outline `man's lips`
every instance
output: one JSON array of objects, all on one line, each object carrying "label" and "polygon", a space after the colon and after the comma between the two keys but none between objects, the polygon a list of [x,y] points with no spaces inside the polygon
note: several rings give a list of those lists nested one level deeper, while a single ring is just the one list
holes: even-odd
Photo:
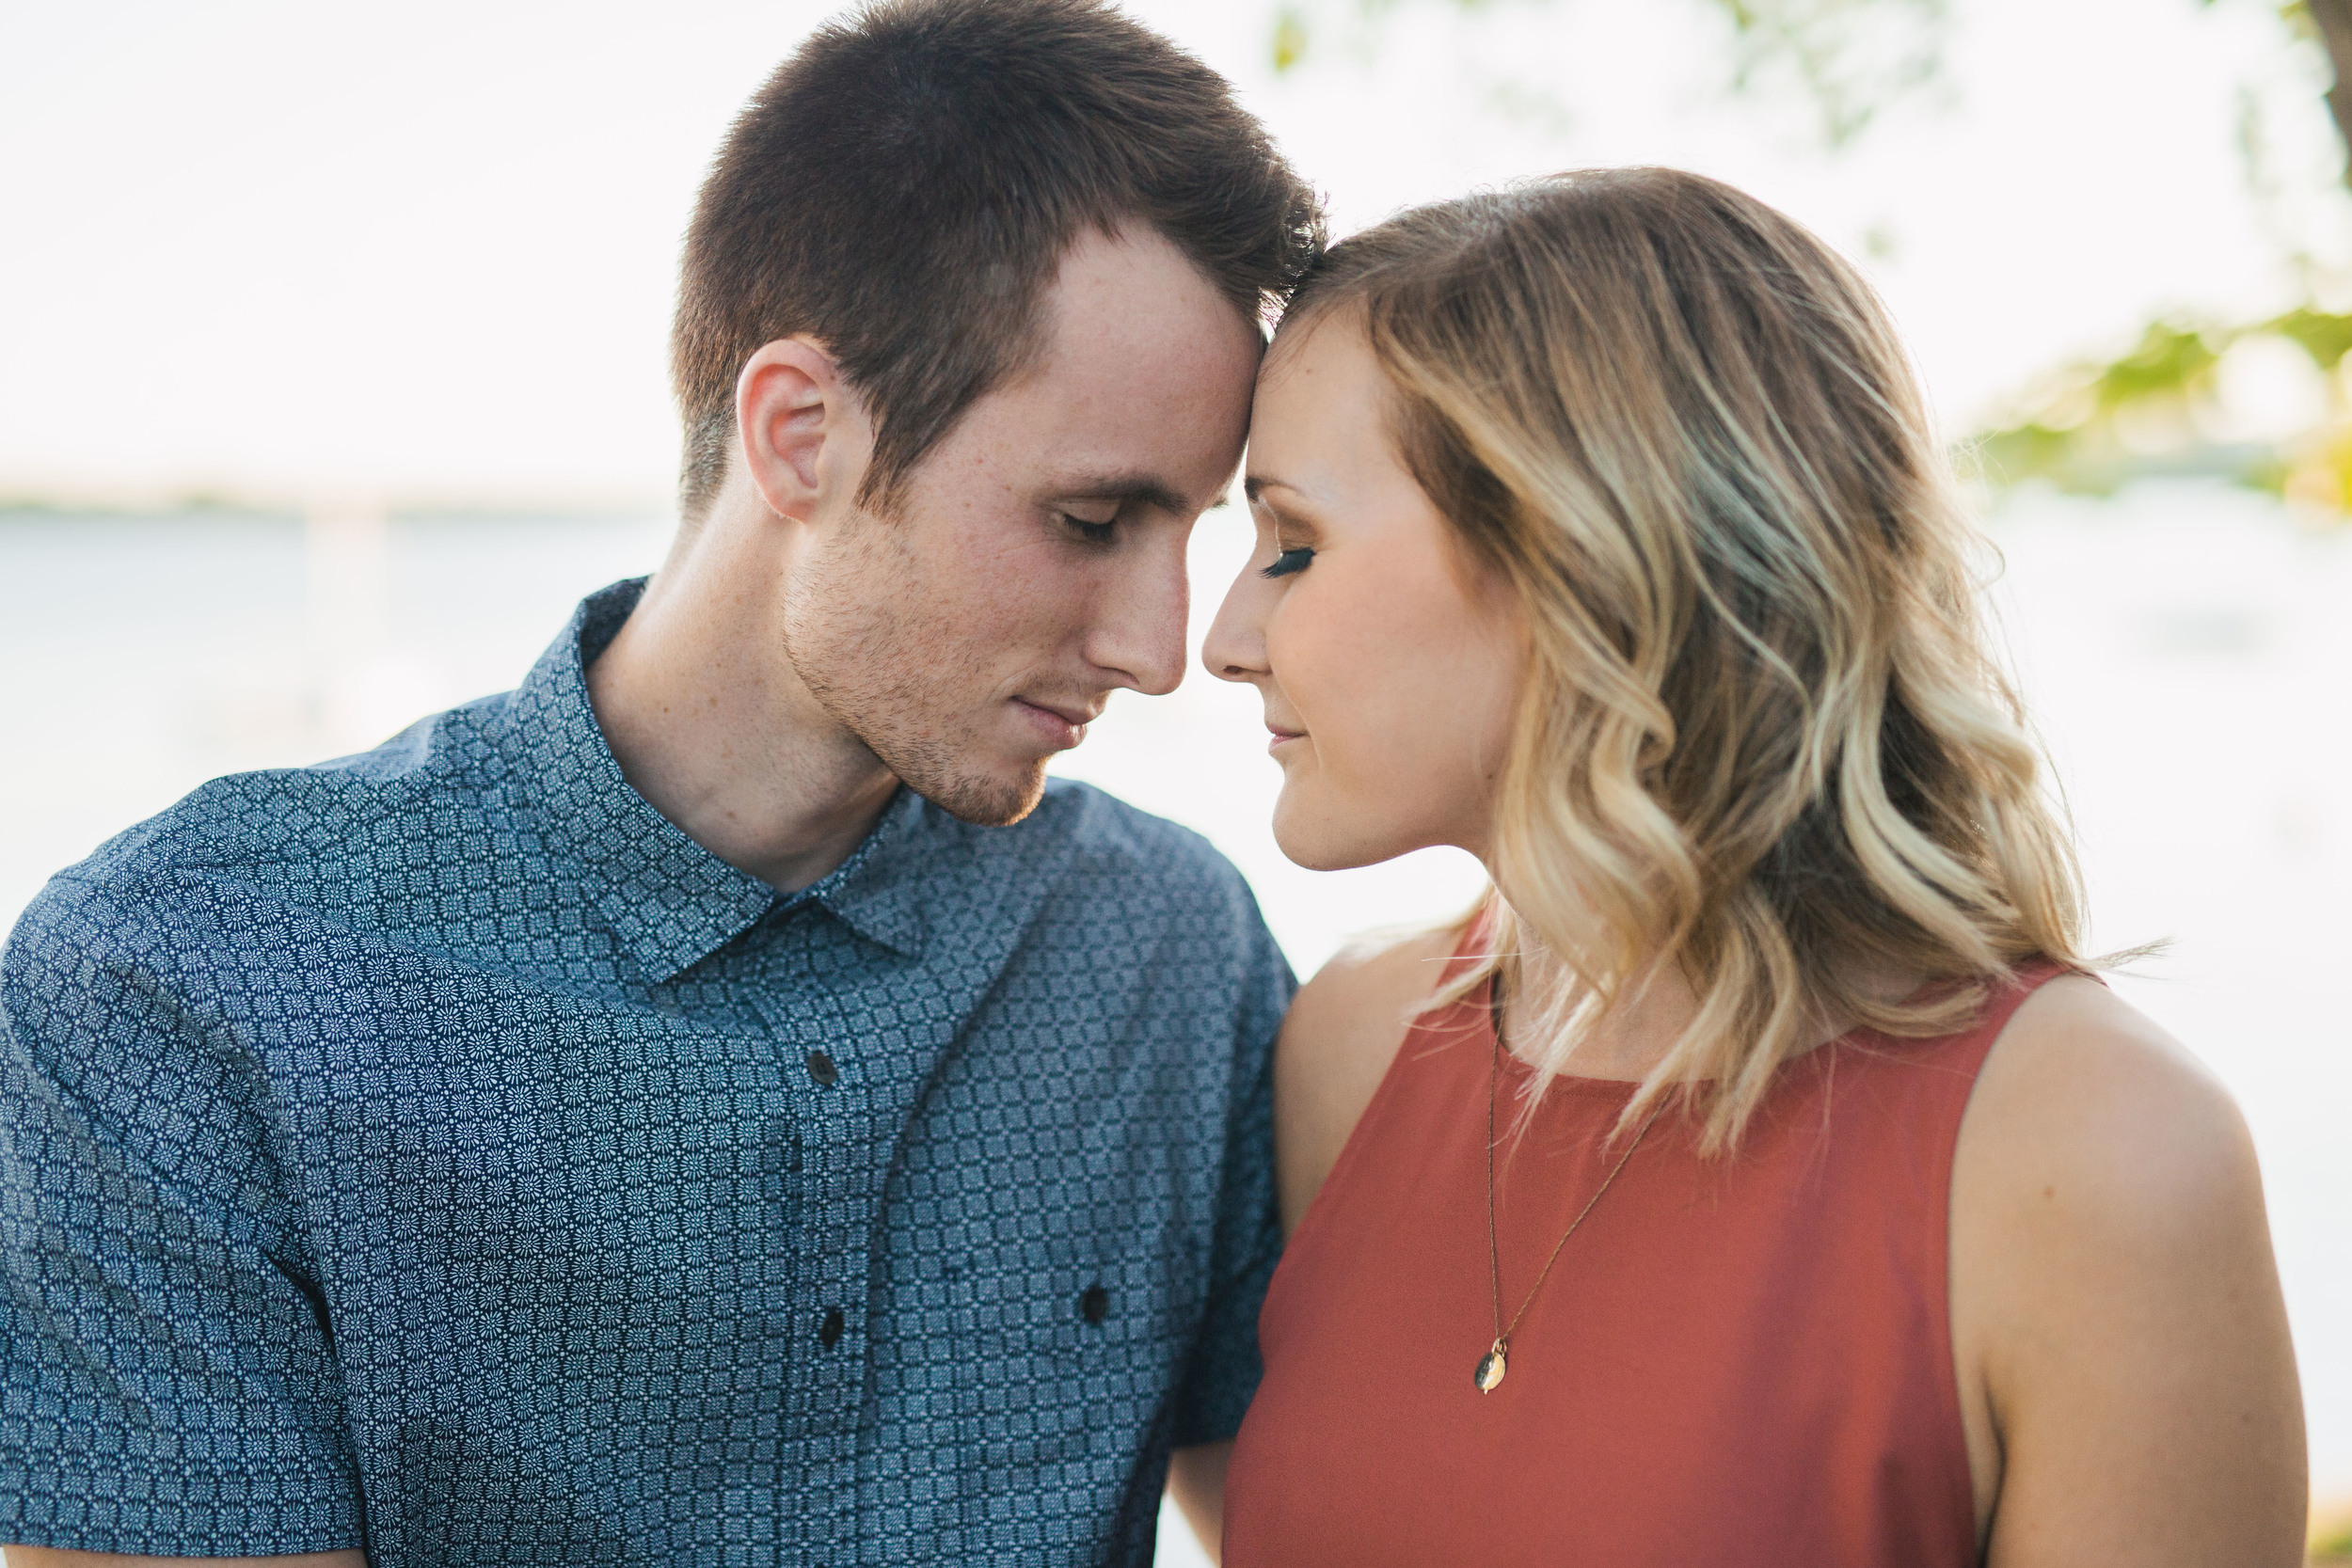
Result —
[{"label": "man's lips", "polygon": [[1074,749],[1083,740],[1087,725],[1099,714],[1100,709],[1074,705],[1047,704],[1032,699],[1015,697],[1013,701],[1016,707],[1024,711],[1041,740],[1052,750]]},{"label": "man's lips", "polygon": [[1016,700],[1061,719],[1073,727],[1083,728],[1100,715],[1100,708],[1043,703],[1033,699],[1021,698]]}]

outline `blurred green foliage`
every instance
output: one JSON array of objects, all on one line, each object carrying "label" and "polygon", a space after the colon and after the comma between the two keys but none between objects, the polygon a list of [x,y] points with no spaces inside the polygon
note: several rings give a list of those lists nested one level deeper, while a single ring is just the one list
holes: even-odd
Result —
[{"label": "blurred green foliage", "polygon": [[[2298,254],[2286,258],[2302,277],[2307,298],[2280,315],[2241,324],[2153,321],[2131,349],[2112,361],[2068,365],[2036,379],[1974,444],[1982,475],[1998,485],[2037,479],[2074,492],[2106,493],[2130,479],[2154,473],[2202,473],[2282,493],[2311,515],[2352,518],[2352,397],[2347,397],[2344,362],[2352,346],[2352,316],[2326,309],[2307,293],[2331,270],[2318,258]],[[2268,338],[2301,349],[2323,377],[2321,407],[2307,428],[2283,436],[2234,441],[2215,432],[2227,426],[2216,370],[2233,347]],[[2352,0],[2259,0],[2280,23],[2282,48],[2317,49],[2331,66],[2332,82],[2324,98],[2341,141],[2352,147]],[[2309,191],[2299,200],[2342,199],[2342,192]],[[2200,0],[2208,8],[2233,0]],[[2352,258],[2336,258],[2337,273]]]},{"label": "blurred green foliage", "polygon": [[[1730,24],[1729,87],[1737,93],[1769,92],[1792,85],[1813,107],[1822,139],[1831,149],[1842,148],[1861,135],[1878,115],[1898,99],[1935,78],[1941,68],[1947,0],[1682,0]],[[1375,24],[1391,14],[1418,6],[1466,12],[1501,10],[1507,3],[1528,9],[1559,9],[1579,0],[1354,0],[1318,6],[1311,0],[1295,0],[1275,13],[1270,39],[1271,60],[1278,74],[1295,71],[1314,56],[1316,38],[1339,19],[1332,12],[1352,9],[1356,18]]]},{"label": "blurred green foliage", "polygon": [[1860,135],[1883,108],[1936,77],[1941,71],[1943,37],[1947,19],[1944,0],[1708,0],[1733,22],[1735,32],[1733,86],[1748,91],[1783,66],[1791,71],[1820,117],[1824,139],[1831,148],[1844,147]]},{"label": "blurred green foliage", "polygon": [[2334,372],[2347,351],[2352,349],[2352,316],[2329,314],[2306,306],[2298,308],[2266,325],[2267,328],[2304,349],[2323,371]]},{"label": "blurred green foliage", "polygon": [[1278,74],[1286,73],[1301,63],[1306,56],[1309,39],[1309,26],[1306,15],[1295,7],[1285,7],[1278,13],[1273,29],[1271,48],[1272,64]]},{"label": "blurred green foliage", "polygon": [[[2110,361],[2080,361],[2044,374],[2019,399],[2011,420],[1969,443],[1980,477],[1998,486],[2037,479],[2072,493],[2107,494],[2133,479],[2159,474],[2216,477],[2283,494],[2311,511],[2334,516],[2352,513],[2352,422],[2343,377],[2344,356],[2352,347],[2352,317],[2303,306],[2265,321],[2236,326],[2167,320],[2148,324],[2133,349]],[[2282,438],[2231,439],[2217,375],[2224,356],[2238,345],[2268,339],[2302,351],[2322,380],[2325,411],[2308,429]]]},{"label": "blurred green foliage", "polygon": [[[1998,486],[2041,480],[2070,491],[2105,494],[2136,477],[2156,474],[2204,474],[2280,492],[2316,513],[2352,518],[2352,397],[2347,397],[2344,360],[2352,346],[2352,316],[2325,309],[2310,291],[2329,276],[2352,290],[2352,256],[2336,258],[2333,272],[2318,259],[2298,252],[2282,257],[2302,278],[2307,298],[2280,315],[2236,324],[2169,318],[2148,322],[2129,348],[2112,359],[2074,361],[2037,376],[1967,445],[1984,480]],[[1823,144],[1833,151],[1860,138],[1887,106],[1939,76],[1948,23],[1947,0],[1678,0],[1729,24],[1727,87],[1738,94],[1799,94],[1813,109]],[[2269,339],[2303,351],[2323,380],[2323,411],[2310,428],[2283,437],[2233,435],[2220,373],[2224,356],[2238,345]],[[1468,12],[1562,8],[1607,0],[1288,0],[1273,17],[1270,55],[1277,73],[1293,72],[1315,59],[1322,36],[1344,18],[1374,29],[1393,13],[1415,8]],[[2343,142],[2352,149],[2352,0],[2196,0],[2201,6],[2257,5],[2274,15],[2282,48],[2319,52],[2334,69],[2325,101]],[[2263,184],[2249,142],[2249,188]],[[2327,193],[2302,192],[2296,199],[2328,199]],[[1511,94],[1550,91],[1514,86]]]}]

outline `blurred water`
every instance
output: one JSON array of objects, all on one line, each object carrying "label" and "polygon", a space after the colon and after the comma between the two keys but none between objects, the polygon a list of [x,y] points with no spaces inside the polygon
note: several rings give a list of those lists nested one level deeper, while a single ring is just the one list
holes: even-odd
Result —
[{"label": "blurred water", "polygon": [[[2338,981],[2352,935],[2352,535],[2308,533],[2262,498],[2177,485],[2143,488],[2109,503],[2022,499],[1994,520],[2008,569],[1995,593],[2014,656],[2063,777],[2083,839],[2098,942],[2112,947],[2169,936],[2171,950],[2118,988],[2196,1049],[2239,1097],[2260,1146],[2306,1386],[2315,1480],[2323,1496],[2352,1497],[2352,1026]],[[356,506],[301,520],[215,513],[142,519],[0,514],[0,926],[9,922],[48,874],[215,773],[312,760],[372,744],[423,712],[513,684],[586,591],[653,565],[666,536],[656,519],[385,518]],[[1243,867],[1295,965],[1311,972],[1348,932],[1451,912],[1476,892],[1476,866],[1438,851],[1364,871],[1319,876],[1282,862],[1265,827],[1279,775],[1263,753],[1254,695],[1195,673],[1172,698],[1119,700],[1063,768],[1203,832]],[[1195,543],[1195,638],[1248,546],[1241,519],[1212,515]],[[1164,1560],[1199,1560],[1176,1527]]]}]

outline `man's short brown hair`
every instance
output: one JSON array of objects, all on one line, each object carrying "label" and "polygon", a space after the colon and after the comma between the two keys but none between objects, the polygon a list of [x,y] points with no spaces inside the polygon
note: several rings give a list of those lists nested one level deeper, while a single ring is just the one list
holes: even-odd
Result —
[{"label": "man's short brown hair", "polygon": [[1064,253],[1084,230],[1143,223],[1176,244],[1243,313],[1259,319],[1285,298],[1326,242],[1320,204],[1214,71],[1100,0],[885,0],[820,28],[775,73],[739,117],[701,191],[686,244],[672,345],[673,379],[686,431],[680,500],[686,516],[699,516],[723,481],[733,443],[735,386],[743,362],[764,343],[804,332],[827,345],[875,420],[877,439],[865,494],[884,499],[976,399],[1032,361],[1041,346],[1041,303]]}]

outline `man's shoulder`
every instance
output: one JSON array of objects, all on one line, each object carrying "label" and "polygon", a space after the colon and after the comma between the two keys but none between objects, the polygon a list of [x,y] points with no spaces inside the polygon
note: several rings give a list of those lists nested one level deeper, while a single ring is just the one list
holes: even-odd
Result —
[{"label": "man's shoulder", "polygon": [[289,873],[313,888],[363,873],[390,843],[406,844],[428,855],[452,813],[478,812],[501,787],[506,766],[491,736],[503,694],[428,716],[370,751],[307,766],[233,773],[206,782],[161,813],[110,838],[82,862],[59,873],[26,916],[100,903],[119,910],[160,910],[185,885],[214,877],[275,879]]}]

